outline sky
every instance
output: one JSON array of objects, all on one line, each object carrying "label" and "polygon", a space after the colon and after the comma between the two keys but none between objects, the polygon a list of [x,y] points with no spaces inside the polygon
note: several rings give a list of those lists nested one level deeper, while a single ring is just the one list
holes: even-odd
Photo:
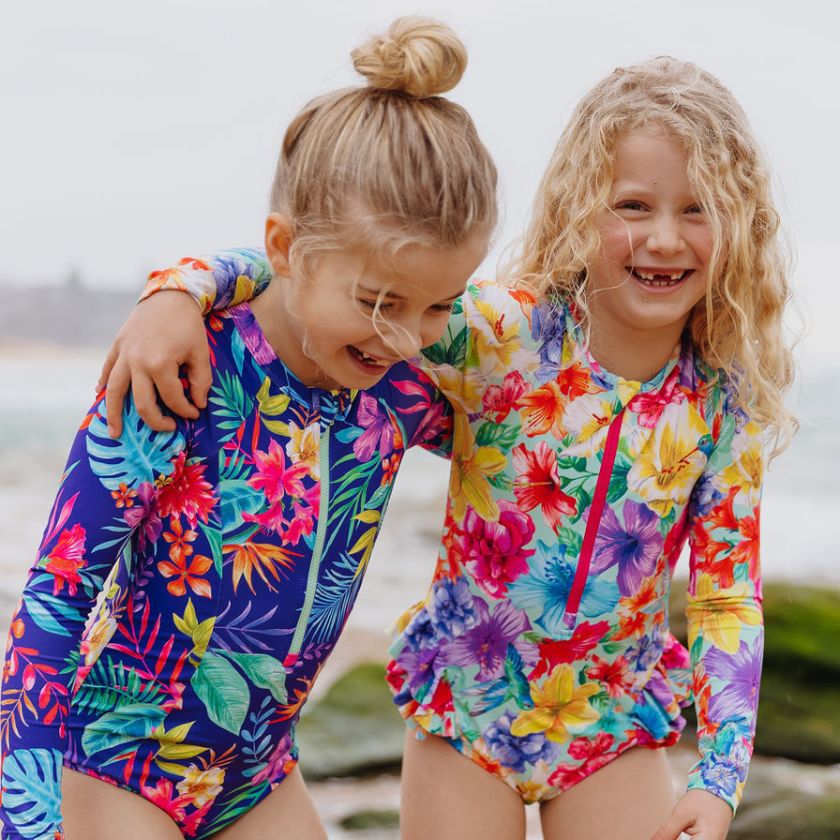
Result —
[{"label": "sky", "polygon": [[179,259],[227,247],[259,244],[274,165],[285,126],[308,98],[355,82],[349,50],[402,14],[430,14],[450,24],[466,43],[471,58],[463,80],[450,96],[469,109],[500,170],[504,223],[481,274],[491,275],[503,246],[521,233],[543,168],[576,100],[614,67],[665,53],[699,63],[729,86],[744,107],[776,173],[776,197],[796,259],[795,284],[808,332],[800,354],[840,366],[835,324],[840,312],[840,293],[834,259],[840,178],[837,162],[840,127],[840,64],[836,45],[840,6],[819,0],[706,0],[699,2],[644,0],[557,0],[406,2],[395,0],[292,2],[256,0],[146,0],[141,4],[44,0],[3,5],[0,19],[0,284],[60,283],[73,270],[92,285],[138,288],[146,272]]}]

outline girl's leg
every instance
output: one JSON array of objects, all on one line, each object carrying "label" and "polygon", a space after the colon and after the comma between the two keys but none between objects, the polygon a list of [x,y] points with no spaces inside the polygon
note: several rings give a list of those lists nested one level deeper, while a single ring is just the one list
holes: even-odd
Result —
[{"label": "girl's leg", "polygon": [[327,835],[307,790],[298,766],[263,800],[234,823],[214,836],[214,840],[247,840],[277,838],[293,838],[297,840],[327,840]]},{"label": "girl's leg", "polygon": [[545,840],[604,840],[609,837],[624,840],[649,840],[661,823],[667,818],[676,802],[665,749],[632,748],[573,787],[541,806],[541,820]]},{"label": "girl's leg", "polygon": [[121,840],[183,840],[183,835],[171,818],[162,810],[139,795],[66,767],[62,775],[62,814],[66,840],[112,840],[118,836]]},{"label": "girl's leg", "polygon": [[479,837],[483,840],[524,840],[526,828],[524,804],[518,794],[500,780],[465,757],[444,740],[429,734],[419,741],[408,732],[403,759],[401,789],[401,835],[404,840],[460,840]]}]

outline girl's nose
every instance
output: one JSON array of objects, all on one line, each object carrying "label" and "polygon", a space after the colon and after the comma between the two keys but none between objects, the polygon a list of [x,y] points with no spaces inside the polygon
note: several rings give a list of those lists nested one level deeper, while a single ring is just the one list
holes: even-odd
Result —
[{"label": "girl's nose", "polygon": [[669,218],[658,218],[654,223],[648,237],[647,246],[650,251],[667,255],[678,253],[685,248],[685,243],[681,235],[678,223],[674,220]]},{"label": "girl's nose", "polygon": [[393,351],[402,358],[407,359],[417,356],[424,345],[423,344],[417,325],[413,325],[404,323],[392,323],[387,338],[387,342]]}]

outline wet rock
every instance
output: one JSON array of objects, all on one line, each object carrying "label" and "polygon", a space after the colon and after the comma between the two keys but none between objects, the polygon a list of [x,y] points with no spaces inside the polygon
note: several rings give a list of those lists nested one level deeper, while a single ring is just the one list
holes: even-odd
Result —
[{"label": "wet rock", "polygon": [[[764,663],[756,738],[756,752],[764,755],[786,757],[809,763],[830,764],[840,762],[840,644],[840,591],[775,582],[764,587],[764,604],[766,631]],[[676,635],[685,641],[685,589],[676,581],[671,600],[671,626]]]},{"label": "wet rock", "polygon": [[369,663],[355,667],[334,683],[322,700],[306,707],[308,711],[297,726],[297,736],[301,752],[301,769],[308,779],[347,776],[386,771],[399,771],[405,727],[391,700],[384,678],[384,664]]},{"label": "wet rock", "polygon": [[350,831],[388,830],[399,828],[399,811],[387,809],[365,809],[349,815],[339,821],[339,825],[342,829]]},{"label": "wet rock", "polygon": [[782,759],[763,759],[759,757],[754,760],[750,770],[745,796],[729,835],[732,840],[834,840],[840,837],[840,768],[809,766]]}]

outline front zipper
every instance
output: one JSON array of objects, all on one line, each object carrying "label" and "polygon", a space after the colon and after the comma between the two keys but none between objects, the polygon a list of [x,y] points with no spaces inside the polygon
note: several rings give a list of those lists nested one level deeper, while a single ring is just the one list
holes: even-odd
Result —
[{"label": "front zipper", "polygon": [[319,518],[306,587],[305,598],[289,650],[283,662],[286,668],[293,666],[297,660],[303,643],[316,592],[329,512],[329,448],[331,427],[328,427],[321,438],[319,445],[319,465],[320,497]]},{"label": "front zipper", "polygon": [[595,540],[603,513],[617,451],[624,412],[623,408],[611,422],[607,435],[604,451],[589,514],[576,570],[563,618],[563,628],[570,633],[577,623],[577,615],[589,573]]}]

